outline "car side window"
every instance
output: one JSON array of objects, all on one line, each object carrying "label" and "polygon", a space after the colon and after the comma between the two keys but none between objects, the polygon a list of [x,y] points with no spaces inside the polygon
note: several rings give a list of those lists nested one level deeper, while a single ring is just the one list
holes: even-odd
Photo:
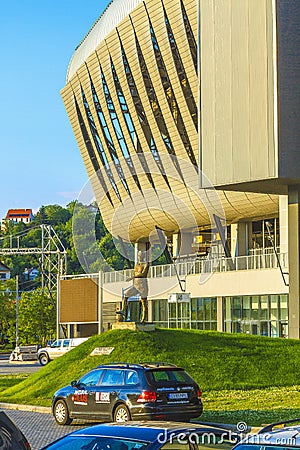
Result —
[{"label": "car side window", "polygon": [[61,346],[61,342],[62,342],[61,340],[57,340],[55,341],[51,344],[52,349],[53,348],[57,348]]},{"label": "car side window", "polygon": [[124,376],[124,372],[123,370],[113,369],[106,369],[101,384],[103,386],[122,385],[123,383]]},{"label": "car side window", "polygon": [[95,370],[93,371],[92,371],[87,374],[80,379],[80,384],[84,385],[85,386],[95,386],[99,384],[99,381],[101,376],[103,372],[103,370]]},{"label": "car side window", "polygon": [[64,340],[63,343],[63,347],[68,347],[70,342],[70,340]]},{"label": "car side window", "polygon": [[136,372],[136,371],[129,370],[125,372],[125,384],[128,385],[134,385],[138,384],[139,378],[138,380],[138,376]]}]

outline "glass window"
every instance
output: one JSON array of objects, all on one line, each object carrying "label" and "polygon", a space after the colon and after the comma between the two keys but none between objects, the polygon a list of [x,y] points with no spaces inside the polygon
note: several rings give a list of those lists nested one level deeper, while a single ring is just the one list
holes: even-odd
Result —
[{"label": "glass window", "polygon": [[103,370],[94,370],[85,375],[79,380],[81,385],[88,386],[94,386],[98,385],[100,378],[103,372]]},{"label": "glass window", "polygon": [[189,20],[182,0],[181,1],[181,6],[184,23],[186,33],[190,49],[191,54],[196,72],[197,72],[197,46],[195,38],[193,34]]},{"label": "glass window", "polygon": [[199,298],[198,301],[198,320],[203,321],[205,316],[204,311],[204,299]]},{"label": "glass window", "polygon": [[[252,296],[251,299],[251,319],[254,320],[258,320],[259,304],[259,297],[257,296]],[[256,332],[255,334],[257,334]]]},{"label": "glass window", "polygon": [[268,320],[268,296],[261,296],[260,301],[260,319],[263,320]]},{"label": "glass window", "polygon": [[270,324],[270,336],[273,337],[279,337],[279,325],[277,321],[271,321]]},{"label": "glass window", "polygon": [[280,322],[279,331],[279,336],[283,338],[288,338],[288,324],[284,322]]},{"label": "glass window", "polygon": [[100,449],[121,450],[144,450],[150,442],[140,441],[132,441],[118,438],[110,437],[81,436],[67,436],[62,440],[58,442],[51,445],[51,449],[56,450],[75,450],[92,449],[96,450]]},{"label": "glass window", "polygon": [[230,320],[232,319],[231,306],[231,297],[227,297],[223,299],[224,309],[224,316],[225,320]]},{"label": "glass window", "polygon": [[288,320],[288,299],[287,295],[280,295],[280,316],[281,320]]},{"label": "glass window", "polygon": [[206,298],[205,300],[204,298],[204,314],[205,320],[210,320],[211,316],[211,309],[210,311],[211,300]]},{"label": "glass window", "polygon": [[135,385],[137,384],[139,380],[136,371],[129,370],[125,372],[125,384],[128,385]]},{"label": "glass window", "polygon": [[62,341],[61,340],[58,340],[54,341],[51,345],[52,348],[57,348],[61,346]]},{"label": "glass window", "polygon": [[211,320],[216,321],[217,321],[217,300],[216,298],[212,298],[211,301]]},{"label": "glass window", "polygon": [[243,296],[242,303],[243,308],[242,311],[242,319],[245,319],[249,320],[250,318],[250,297],[246,296],[244,298]]},{"label": "glass window", "polygon": [[121,41],[120,36],[119,38],[121,47],[122,55],[127,81],[133,100],[136,111],[137,114],[147,142],[153,157],[156,163],[170,190],[171,188],[167,177],[155,142],[147,119],[147,116],[144,110],[133,76]]},{"label": "glass window", "polygon": [[260,325],[260,335],[263,336],[268,336],[269,334],[268,326],[268,322],[261,322]]},{"label": "glass window", "polygon": [[234,297],[232,298],[233,308],[233,319],[240,319],[241,317],[241,301],[240,297]]},{"label": "glass window", "polygon": [[178,48],[176,42],[169,20],[166,13],[165,8],[164,9],[165,22],[168,34],[170,46],[171,46],[173,58],[177,73],[183,93],[193,121],[197,130],[197,108],[188,79],[185,72],[184,65],[181,59],[180,53]]},{"label": "glass window", "polygon": [[278,296],[276,295],[271,295],[270,298],[270,319],[273,320],[278,319],[279,317],[278,300]]},{"label": "glass window", "polygon": [[184,121],[177,103],[176,97],[171,84],[169,77],[168,72],[163,59],[154,30],[153,26],[149,20],[150,31],[153,47],[158,69],[169,107],[183,144],[190,160],[195,167],[197,166],[197,162],[194,154],[193,149],[190,143],[188,134],[186,130]]},{"label": "glass window", "polygon": [[70,340],[64,340],[63,343],[63,347],[65,348],[69,346],[70,342]]},{"label": "glass window", "polygon": [[123,370],[115,369],[106,369],[101,384],[102,386],[121,385],[123,384]]},{"label": "glass window", "polygon": [[157,369],[159,370],[155,370],[147,371],[146,374],[147,378],[153,382],[168,381],[172,381],[187,382],[189,383],[194,382],[193,381],[187,373],[183,370],[171,370]]},{"label": "glass window", "polygon": [[242,329],[241,331],[241,323],[239,322],[233,322],[232,325],[232,332],[235,333],[241,333]]}]

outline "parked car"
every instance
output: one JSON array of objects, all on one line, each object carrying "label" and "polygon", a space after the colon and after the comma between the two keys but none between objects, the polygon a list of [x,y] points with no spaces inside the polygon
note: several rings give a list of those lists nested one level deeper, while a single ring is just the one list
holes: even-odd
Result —
[{"label": "parked car", "polygon": [[91,426],[86,428],[75,431],[64,437],[42,448],[41,450],[143,450],[158,450],[162,449],[169,450],[196,450],[231,449],[233,445],[240,438],[236,434],[226,428],[209,426],[204,424],[176,423],[171,422],[129,422],[121,424],[116,423]]},{"label": "parked car", "polygon": [[136,364],[117,363],[113,364],[100,365],[69,385],[62,388],[55,392],[52,402],[52,409],[56,422],[61,425],[69,424],[75,418],[108,421],[125,422],[131,420],[173,420],[188,421],[201,415],[203,408],[201,398],[201,390],[195,381],[181,368],[174,365],[162,363],[148,363]]},{"label": "parked car", "polygon": [[41,365],[45,366],[48,362],[61,356],[73,348],[79,345],[89,338],[71,338],[67,339],[58,339],[53,342],[48,346],[38,349],[37,356],[39,361]]},{"label": "parked car", "polygon": [[281,422],[277,422],[264,427],[256,434],[249,434],[234,447],[233,450],[292,450],[300,447],[300,418]]},{"label": "parked car", "polygon": [[7,415],[4,411],[0,411],[0,450],[30,450],[31,446],[24,435],[21,431]]}]

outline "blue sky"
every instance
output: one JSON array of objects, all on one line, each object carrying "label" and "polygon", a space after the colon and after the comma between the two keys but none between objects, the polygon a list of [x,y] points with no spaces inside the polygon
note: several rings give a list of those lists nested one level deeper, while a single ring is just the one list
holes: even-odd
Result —
[{"label": "blue sky", "polygon": [[0,219],[4,217],[9,208],[33,208],[35,212],[41,205],[56,204],[65,205],[75,199],[87,180],[86,172],[59,92],[64,86],[68,64],[75,48],[108,4],[110,0],[15,0],[1,2],[0,32],[1,46],[1,60],[0,81],[1,87],[0,120],[1,188]]}]

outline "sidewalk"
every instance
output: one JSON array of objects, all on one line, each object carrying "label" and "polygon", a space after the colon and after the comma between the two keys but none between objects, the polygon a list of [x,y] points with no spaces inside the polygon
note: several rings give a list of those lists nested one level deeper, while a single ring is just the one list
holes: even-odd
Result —
[{"label": "sidewalk", "polygon": [[[0,403],[0,409],[5,409],[25,411],[35,412],[47,414],[52,414],[51,407],[47,407],[32,405],[17,404],[7,403]],[[204,422],[193,420],[192,419],[191,423],[213,426],[225,428],[229,429],[235,432],[237,432],[236,425],[232,424],[225,424],[208,422]],[[244,434],[254,434],[258,432],[262,427],[248,427]]]},{"label": "sidewalk", "polygon": [[52,407],[46,407],[34,405],[15,404],[11,403],[4,403],[0,402],[0,409],[4,409],[17,410],[24,411],[37,412],[41,413],[50,414],[52,413],[51,408]]}]

